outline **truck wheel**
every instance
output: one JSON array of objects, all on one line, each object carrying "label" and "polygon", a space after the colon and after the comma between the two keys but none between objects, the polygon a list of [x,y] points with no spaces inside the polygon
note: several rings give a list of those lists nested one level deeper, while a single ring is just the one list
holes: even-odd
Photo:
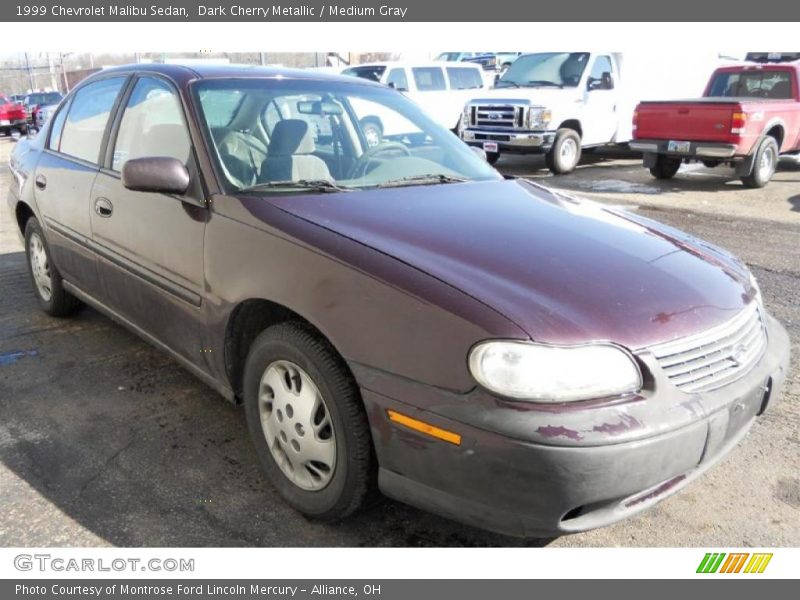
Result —
[{"label": "truck wheel", "polygon": [[376,487],[376,465],[368,422],[357,385],[344,362],[331,345],[309,326],[298,322],[286,322],[269,327],[255,339],[248,354],[244,373],[243,390],[246,418],[260,463],[269,480],[287,503],[309,517],[324,520],[341,519],[356,511]]},{"label": "truck wheel", "polygon": [[491,165],[493,165],[498,161],[500,157],[500,153],[498,152],[486,152],[486,158],[487,162]]},{"label": "truck wheel", "polygon": [[32,216],[27,222],[25,229],[25,245],[27,262],[36,297],[42,309],[51,316],[60,317],[68,316],[76,312],[83,303],[63,289],[63,279],[50,258],[50,253],[44,235],[36,218]]},{"label": "truck wheel", "polygon": [[658,155],[655,166],[654,166],[649,169],[652,176],[657,179],[666,180],[671,179],[678,171],[683,161],[679,158],[670,157],[665,155]]},{"label": "truck wheel", "polygon": [[580,160],[581,152],[581,141],[580,136],[576,131],[566,128],[562,128],[557,131],[553,145],[550,151],[546,155],[546,163],[551,172],[555,174],[565,174],[574,170]]},{"label": "truck wheel", "polygon": [[779,149],[776,140],[772,137],[767,136],[761,143],[756,153],[752,171],[749,175],[741,177],[741,180],[746,187],[753,188],[760,188],[765,186],[769,182],[775,171],[778,163]]}]

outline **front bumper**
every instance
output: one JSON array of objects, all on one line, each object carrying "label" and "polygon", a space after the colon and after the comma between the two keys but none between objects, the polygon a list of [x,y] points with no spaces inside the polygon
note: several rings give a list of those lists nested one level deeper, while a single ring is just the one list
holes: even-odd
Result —
[{"label": "front bumper", "polygon": [[[367,408],[380,467],[379,484],[384,494],[399,500],[478,527],[521,537],[560,535],[604,526],[642,511],[688,484],[727,454],[744,437],[760,414],[779,397],[789,362],[789,339],[783,327],[767,316],[769,344],[764,356],[747,375],[723,388],[699,395],[685,393],[672,386],[661,386],[654,396],[615,404],[574,409],[533,407],[529,404],[505,402],[477,389],[466,396],[390,379],[385,375],[354,366]],[[390,409],[462,435],[460,446],[441,441],[389,421],[385,414]]]},{"label": "front bumper", "polygon": [[487,129],[467,128],[461,132],[461,139],[470,146],[482,147],[485,142],[497,143],[499,152],[519,153],[523,154],[534,153],[546,153],[551,149],[555,138],[556,131],[512,131]]},{"label": "front bumper", "polygon": [[684,152],[678,152],[669,150],[669,140],[634,140],[629,142],[629,146],[632,150],[641,152],[646,154],[663,155],[686,158],[721,159],[725,160],[731,159],[737,156],[738,146],[734,144],[719,143],[711,142],[691,142],[688,151]]}]

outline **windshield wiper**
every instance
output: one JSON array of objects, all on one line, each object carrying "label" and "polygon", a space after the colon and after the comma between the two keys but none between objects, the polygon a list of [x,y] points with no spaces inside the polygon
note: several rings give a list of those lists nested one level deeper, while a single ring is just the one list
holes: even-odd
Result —
[{"label": "windshield wiper", "polygon": [[495,86],[496,88],[503,87],[507,87],[506,85],[501,86],[501,84],[508,84],[508,87],[511,87],[519,88],[520,86],[517,82],[510,80],[502,80],[502,79],[497,82]]},{"label": "windshield wiper", "polygon": [[274,189],[281,189],[304,190],[325,193],[352,191],[351,189],[339,186],[332,182],[324,179],[318,180],[308,180],[303,179],[299,180],[273,181],[260,183],[240,189],[239,192],[243,192],[260,191]]},{"label": "windshield wiper", "polygon": [[419,185],[431,185],[466,182],[469,179],[443,174],[426,174],[404,177],[386,181],[374,186],[380,188],[397,187]]},{"label": "windshield wiper", "polygon": [[564,86],[561,84],[547,80],[532,80],[527,82],[526,81],[526,86],[543,86],[558,87],[563,89]]}]

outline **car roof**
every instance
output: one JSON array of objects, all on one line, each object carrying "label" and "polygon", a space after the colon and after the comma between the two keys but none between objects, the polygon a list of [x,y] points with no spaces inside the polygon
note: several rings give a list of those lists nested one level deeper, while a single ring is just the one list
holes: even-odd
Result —
[{"label": "car roof", "polygon": [[269,67],[254,65],[241,65],[233,64],[229,65],[194,63],[186,64],[174,64],[148,63],[146,64],[131,64],[103,69],[88,79],[117,73],[124,74],[135,72],[160,74],[180,83],[201,79],[254,78],[270,79],[289,78],[363,85],[367,84],[382,87],[381,84],[365,81],[342,75],[311,70],[279,67]]}]

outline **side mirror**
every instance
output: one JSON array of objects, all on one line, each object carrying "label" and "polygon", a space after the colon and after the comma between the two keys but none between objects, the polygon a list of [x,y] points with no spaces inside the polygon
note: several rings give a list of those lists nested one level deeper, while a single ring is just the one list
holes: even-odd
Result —
[{"label": "side mirror", "polygon": [[189,187],[190,177],[186,167],[179,160],[169,157],[146,157],[125,161],[122,170],[122,183],[126,188],[134,191],[166,193],[171,194],[184,194]]},{"label": "side mirror", "polygon": [[481,148],[476,146],[469,146],[472,151],[480,158],[484,161],[488,161],[487,155],[485,151]]}]

